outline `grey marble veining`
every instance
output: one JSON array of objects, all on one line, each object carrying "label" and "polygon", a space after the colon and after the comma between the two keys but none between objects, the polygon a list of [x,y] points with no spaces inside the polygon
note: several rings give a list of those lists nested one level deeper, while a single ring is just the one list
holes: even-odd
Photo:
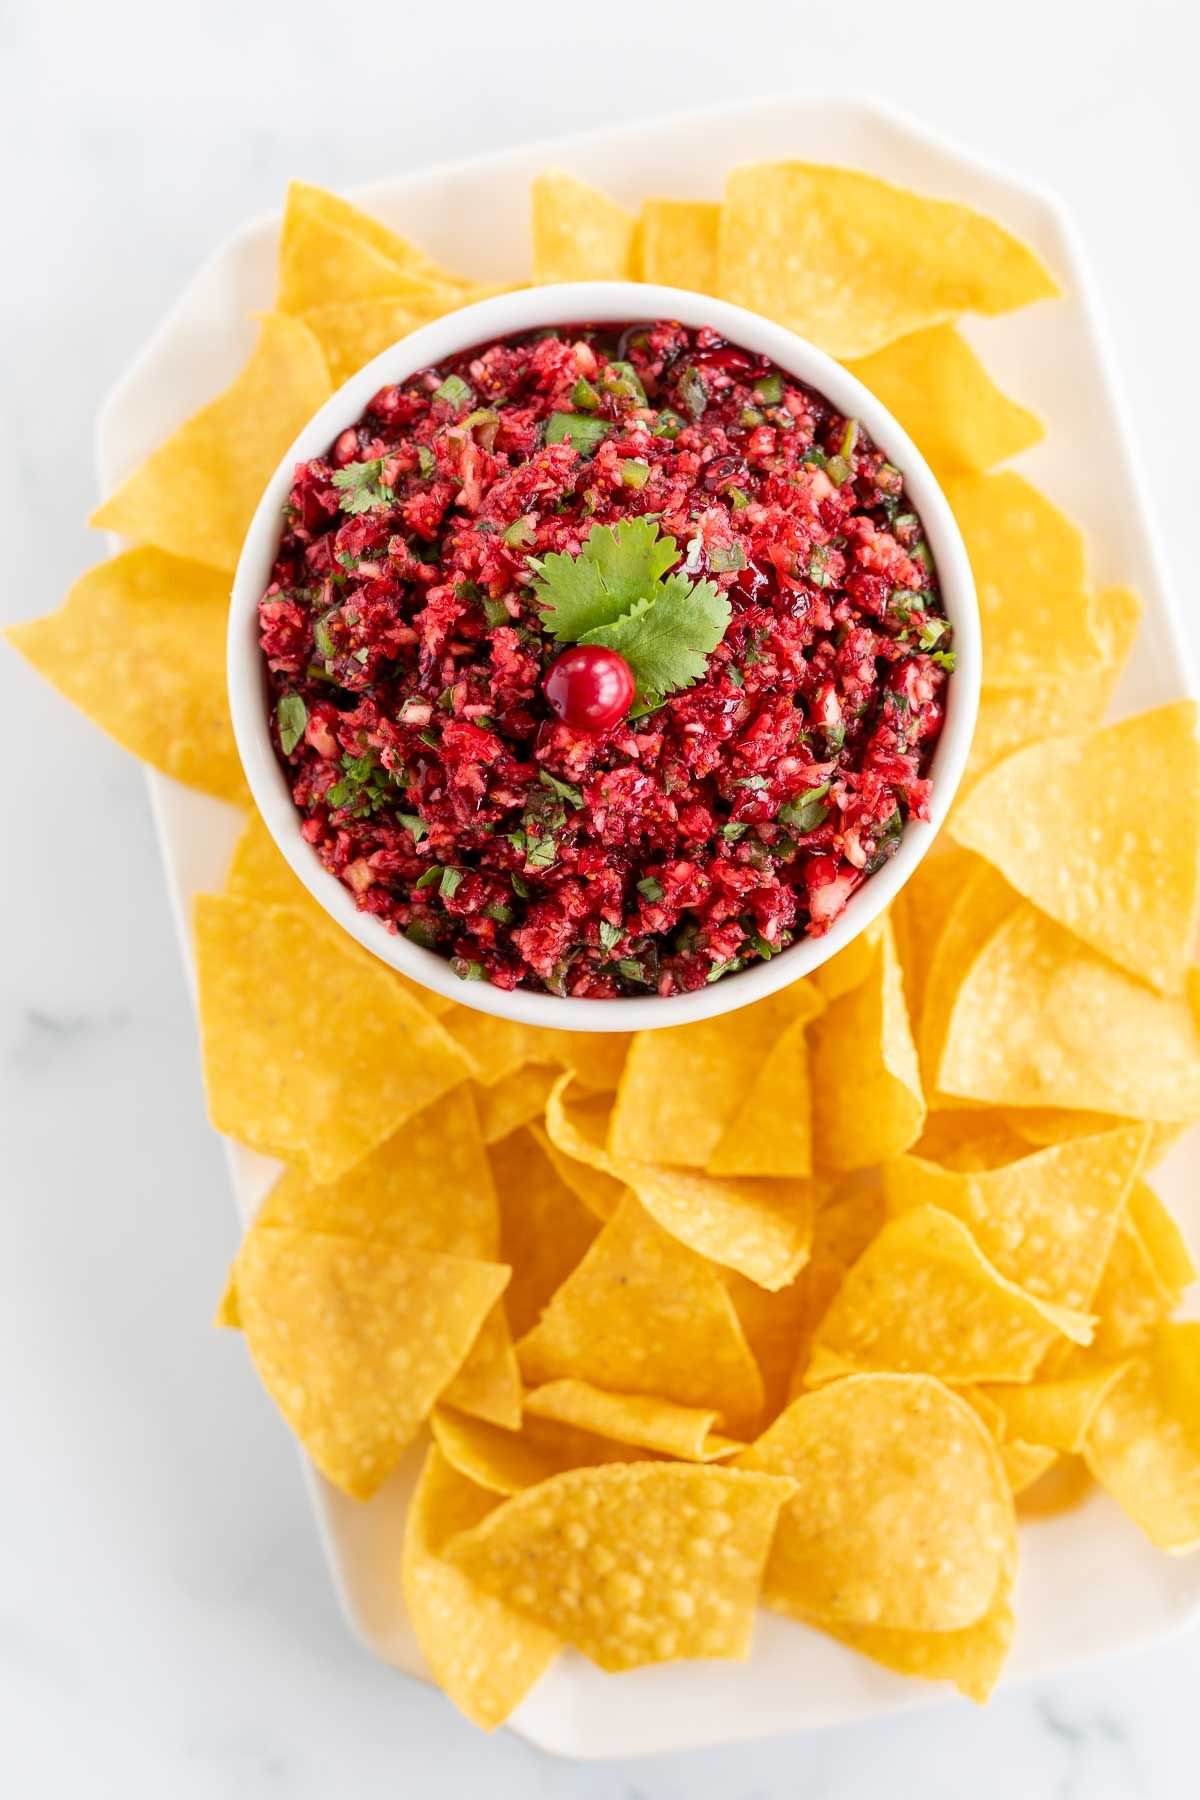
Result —
[{"label": "grey marble veining", "polygon": [[[437,1696],[367,1660],[342,1630],[289,1446],[239,1347],[208,1325],[236,1234],[219,1148],[204,1122],[195,1042],[139,771],[0,654],[3,883],[0,941],[0,1418],[0,1788],[24,1800],[120,1795],[122,1800],[444,1799],[478,1792],[496,1800],[962,1800],[1181,1800],[1200,1791],[1200,1634],[998,1698],[985,1713],[952,1703],[853,1728],[630,1765],[551,1762],[512,1737],[479,1738]],[[200,261],[243,218],[273,206],[289,173],[337,184],[559,130],[760,91],[868,89],[1063,193],[1101,280],[1176,588],[1190,596],[1196,459],[1190,422],[1200,402],[1194,340],[1200,123],[1192,89],[1200,27],[1174,0],[1097,0],[1086,12],[1017,0],[999,12],[932,0],[819,9],[785,0],[747,0],[732,12],[708,0],[660,0],[636,37],[617,19],[540,0],[442,9],[211,4],[188,14],[147,1],[9,0],[0,12],[0,124],[6,251],[0,295],[0,472],[5,620],[45,609],[103,546],[81,523],[95,498],[89,447],[96,405]]]}]

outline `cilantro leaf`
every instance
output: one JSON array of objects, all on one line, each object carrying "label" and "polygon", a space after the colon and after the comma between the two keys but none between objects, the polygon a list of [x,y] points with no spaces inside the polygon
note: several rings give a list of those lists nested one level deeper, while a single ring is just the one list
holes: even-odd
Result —
[{"label": "cilantro leaf", "polygon": [[277,708],[277,716],[281,747],[285,755],[290,755],[302,737],[306,727],[308,715],[306,703],[299,694],[289,693],[280,698]]},{"label": "cilantro leaf", "polygon": [[599,924],[599,934],[602,949],[606,952],[610,952],[620,940],[623,934],[621,928],[604,919],[600,919]]},{"label": "cilantro leaf", "polygon": [[377,458],[362,462],[350,463],[332,473],[332,483],[342,494],[340,505],[343,512],[354,515],[365,513],[380,505],[391,505],[395,498],[393,491],[381,483],[383,459]]},{"label": "cilantro leaf", "polygon": [[656,521],[644,517],[623,520],[615,526],[594,525],[578,556],[553,552],[529,562],[536,574],[535,597],[546,629],[560,642],[580,642],[588,632],[615,621],[640,601],[649,599],[658,583],[677,560],[678,548],[674,538],[659,535]]},{"label": "cilantro leaf", "polygon": [[542,767],[538,776],[539,782],[559,798],[570,803],[576,810],[584,805],[582,792],[579,788],[556,777],[549,771]]},{"label": "cilantro leaf", "polygon": [[633,671],[637,685],[637,700],[644,706],[673,691],[691,685],[705,674],[708,656],[720,642],[731,620],[731,605],[711,581],[691,582],[679,571],[661,584],[652,599],[644,599],[619,618],[588,631],[580,641],[590,644],[602,644],[623,656]]}]

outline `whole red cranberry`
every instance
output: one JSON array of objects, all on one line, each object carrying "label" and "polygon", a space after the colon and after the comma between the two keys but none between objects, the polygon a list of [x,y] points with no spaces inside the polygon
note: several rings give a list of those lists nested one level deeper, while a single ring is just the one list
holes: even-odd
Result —
[{"label": "whole red cranberry", "polygon": [[556,716],[571,729],[582,732],[599,733],[609,730],[625,717],[633,700],[636,686],[630,666],[620,654],[604,646],[580,644],[565,650],[551,666],[544,680],[544,692]]}]

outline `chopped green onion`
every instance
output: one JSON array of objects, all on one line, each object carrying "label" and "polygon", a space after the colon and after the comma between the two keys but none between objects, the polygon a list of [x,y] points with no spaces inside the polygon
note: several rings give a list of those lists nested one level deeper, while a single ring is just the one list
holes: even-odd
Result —
[{"label": "chopped green onion", "polygon": [[638,892],[651,904],[658,904],[664,897],[664,890],[658,879],[652,876],[647,876],[638,881],[637,886]]},{"label": "chopped green onion", "polygon": [[609,364],[604,374],[605,387],[610,394],[619,399],[632,399],[637,407],[644,407],[647,402],[645,389],[635,368],[628,361],[615,361]]},{"label": "chopped green onion", "polygon": [[502,542],[510,548],[526,547],[535,538],[535,526],[528,517],[520,517],[506,528],[502,535]]},{"label": "chopped green onion", "polygon": [[438,884],[444,872],[439,865],[434,864],[424,871],[414,885],[416,889],[426,889]]},{"label": "chopped green onion", "polygon": [[678,382],[678,392],[681,403],[693,419],[699,419],[703,414],[708,404],[708,391],[699,370],[693,365],[688,367],[683,373]]},{"label": "chopped green onion", "polygon": [[620,466],[621,481],[624,486],[638,491],[645,486],[649,478],[650,472],[649,466],[646,462],[636,459],[623,460]]},{"label": "chopped green onion", "polygon": [[826,749],[828,754],[835,755],[843,748],[845,740],[845,724],[839,721],[833,724],[822,725],[820,729],[823,735]]},{"label": "chopped green onion", "polygon": [[840,453],[843,459],[847,459],[851,457],[858,443],[861,430],[859,422],[852,418],[847,420],[843,433],[840,445]]},{"label": "chopped green onion", "polygon": [[517,872],[510,872],[510,883],[517,898],[528,899],[531,891],[528,885]]},{"label": "chopped green onion", "polygon": [[926,542],[921,541],[911,549],[910,554],[914,560],[920,562],[928,573],[932,573],[934,568],[932,554]]},{"label": "chopped green onion", "polygon": [[421,477],[425,479],[432,478],[436,472],[436,459],[431,449],[421,444],[417,451],[419,472]]},{"label": "chopped green onion", "polygon": [[848,479],[851,473],[850,464],[842,455],[836,455],[827,459],[826,472],[829,478],[835,485],[840,486]]},{"label": "chopped green onion", "polygon": [[900,470],[888,462],[883,462],[876,473],[876,485],[885,493],[891,495],[897,495],[902,492],[903,478]]},{"label": "chopped green onion", "polygon": [[733,487],[726,490],[726,497],[730,502],[733,510],[738,511],[745,510],[751,503],[748,495],[741,488]]},{"label": "chopped green onion", "polygon": [[477,981],[485,979],[485,971],[481,963],[456,956],[450,960],[450,966],[454,974],[460,979],[466,981]]},{"label": "chopped green onion", "polygon": [[808,578],[817,588],[824,589],[831,585],[828,569],[830,551],[827,545],[815,545],[811,551],[808,566]]},{"label": "chopped green onion", "polygon": [[820,786],[797,795],[780,809],[777,822],[794,836],[805,836],[816,830],[827,819],[830,808],[823,802],[830,791],[831,783],[827,782]]},{"label": "chopped green onion", "polygon": [[486,448],[491,450],[500,420],[500,414],[492,408],[474,410],[462,422],[463,428],[479,433],[478,441]]},{"label": "chopped green onion", "polygon": [[725,823],[722,828],[722,836],[726,842],[734,843],[740,840],[750,828],[749,821],[735,821],[731,820]]},{"label": "chopped green onion", "polygon": [[739,423],[743,428],[752,429],[764,422],[764,414],[756,408],[746,407],[741,410],[739,417]]},{"label": "chopped green onion", "polygon": [[483,596],[482,604],[488,624],[494,628],[512,624],[512,618],[502,597]]},{"label": "chopped green onion", "polygon": [[820,468],[826,468],[828,459],[824,450],[814,443],[806,448],[801,459],[802,463]]},{"label": "chopped green onion", "polygon": [[455,411],[459,411],[470,405],[473,399],[473,393],[468,384],[458,374],[451,374],[434,391],[432,396],[433,400],[442,402]]},{"label": "chopped green onion", "polygon": [[954,672],[956,664],[956,655],[955,651],[942,652],[933,652],[931,660],[948,673]]},{"label": "chopped green onion", "polygon": [[432,928],[426,921],[415,919],[406,928],[405,935],[408,940],[421,947],[428,948],[433,948],[437,938]]},{"label": "chopped green onion", "polygon": [[679,414],[670,409],[663,409],[658,414],[652,429],[652,435],[673,440],[685,426],[685,422]]},{"label": "chopped green onion", "polygon": [[918,640],[919,649],[926,652],[934,650],[939,640],[949,628],[948,621],[938,617],[930,617],[922,627]]},{"label": "chopped green onion", "polygon": [[415,844],[419,844],[428,833],[429,827],[419,815],[401,812],[397,814],[399,822],[411,832]]},{"label": "chopped green onion", "polygon": [[511,908],[499,902],[491,902],[483,909],[484,915],[501,924],[510,924],[513,920],[514,914]]},{"label": "chopped green onion", "polygon": [[611,424],[583,413],[554,412],[548,419],[545,434],[545,443],[549,445],[568,441],[583,455],[593,453],[597,446],[613,429]]},{"label": "chopped green onion", "polygon": [[600,396],[592,383],[585,378],[580,378],[573,388],[571,397],[573,407],[580,411],[595,412],[599,406]]},{"label": "chopped green onion", "polygon": [[440,896],[448,898],[453,896],[463,879],[465,871],[459,868],[447,867],[442,871],[439,887]]},{"label": "chopped green onion", "polygon": [[777,371],[757,379],[754,385],[755,396],[763,403],[771,405],[778,404],[782,398],[782,377]]}]

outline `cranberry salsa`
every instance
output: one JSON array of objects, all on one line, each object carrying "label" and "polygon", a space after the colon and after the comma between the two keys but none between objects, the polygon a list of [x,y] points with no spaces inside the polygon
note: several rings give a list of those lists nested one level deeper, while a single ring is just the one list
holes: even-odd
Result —
[{"label": "cranberry salsa", "polygon": [[462,976],[585,998],[689,991],[827,930],[854,891],[894,853],[907,819],[927,815],[929,759],[939,733],[952,650],[931,556],[899,470],[820,394],[712,332],[663,321],[620,328],[571,327],[484,345],[381,391],[325,455],[297,466],[271,582],[258,605],[275,743],[312,848],[382,925],[448,957]]}]

